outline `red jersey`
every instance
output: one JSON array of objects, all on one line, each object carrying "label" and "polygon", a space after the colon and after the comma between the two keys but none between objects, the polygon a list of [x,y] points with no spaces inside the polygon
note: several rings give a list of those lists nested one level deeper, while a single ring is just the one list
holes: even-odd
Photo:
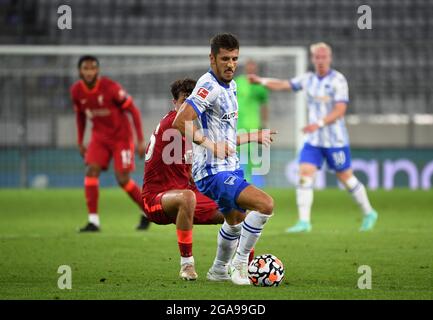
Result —
[{"label": "red jersey", "polygon": [[[176,116],[177,112],[173,109],[161,120],[152,135],[146,149],[146,156],[144,172],[143,188],[142,192],[143,198],[147,195],[157,194],[168,190],[179,189],[196,189],[195,185],[190,185],[190,175],[191,165],[186,163],[185,158],[185,138],[181,136],[180,132],[171,127]],[[171,163],[165,163],[163,157],[163,153],[166,160],[168,157]],[[163,141],[163,136],[167,129],[172,129],[165,136]],[[188,150],[192,150],[189,146]]]},{"label": "red jersey", "polygon": [[132,140],[132,129],[126,111],[131,113],[136,131],[138,142],[143,141],[140,113],[133,103],[132,99],[122,88],[118,83],[106,77],[99,77],[93,89],[89,89],[82,80],[77,81],[71,88],[71,95],[77,118],[78,138],[77,136],[78,144],[82,145],[86,121],[86,117],[90,119],[93,123],[92,134],[92,138],[103,139],[101,140],[111,142],[119,140]]}]

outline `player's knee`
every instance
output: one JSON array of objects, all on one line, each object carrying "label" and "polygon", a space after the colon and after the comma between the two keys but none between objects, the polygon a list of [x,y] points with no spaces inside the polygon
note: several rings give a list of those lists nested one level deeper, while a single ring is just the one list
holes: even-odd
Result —
[{"label": "player's knee", "polygon": [[[182,196],[180,201],[180,205],[184,207],[184,209],[185,209],[194,213],[194,210],[196,203],[196,197],[194,192],[190,190],[186,190],[182,192]],[[189,209],[193,209],[193,210],[189,210]]]},{"label": "player's knee", "polygon": [[118,178],[117,181],[119,186],[123,188],[128,183],[129,179]]},{"label": "player's knee", "polygon": [[121,174],[116,174],[116,179],[118,183],[118,184],[120,187],[124,187],[129,181],[130,179],[129,175]]},{"label": "player's knee", "polygon": [[271,215],[273,212],[274,206],[274,202],[273,198],[268,195],[266,195],[260,202],[258,205],[258,211],[263,214]]},{"label": "player's knee", "polygon": [[353,174],[354,173],[344,172],[338,172],[337,174],[336,172],[336,176],[340,182],[344,184],[349,180],[353,178],[357,179],[356,178]]},{"label": "player's knee", "polygon": [[339,179],[343,184],[345,186],[346,190],[350,191],[355,189],[360,183],[360,181],[355,177],[357,176],[352,175],[348,177],[343,177],[340,179],[339,177]]},{"label": "player's knee", "polygon": [[301,164],[299,170],[300,177],[307,177],[314,178],[315,174],[317,170],[318,169],[314,166],[309,164]]},{"label": "player's knee", "polygon": [[98,177],[100,173],[100,169],[98,167],[94,166],[89,166],[86,171],[86,176],[91,177]]}]

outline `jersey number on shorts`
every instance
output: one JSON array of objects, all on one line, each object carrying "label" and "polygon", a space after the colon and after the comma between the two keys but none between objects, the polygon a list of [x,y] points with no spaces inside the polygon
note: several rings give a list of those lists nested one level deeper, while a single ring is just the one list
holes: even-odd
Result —
[{"label": "jersey number on shorts", "polygon": [[334,162],[336,166],[340,166],[344,165],[345,161],[346,161],[346,157],[344,152],[342,151],[338,151],[340,152],[333,152],[332,155]]},{"label": "jersey number on shorts", "polygon": [[132,157],[131,150],[130,150],[125,149],[121,151],[121,153],[122,163],[123,167],[129,167],[131,165],[132,161]]}]

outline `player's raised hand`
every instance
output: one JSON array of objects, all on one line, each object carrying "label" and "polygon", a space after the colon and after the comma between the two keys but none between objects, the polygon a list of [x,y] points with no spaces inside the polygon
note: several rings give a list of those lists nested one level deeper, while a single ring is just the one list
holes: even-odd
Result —
[{"label": "player's raised hand", "polygon": [[304,127],[302,130],[304,133],[312,133],[316,131],[318,128],[319,130],[319,125],[315,123],[311,124],[310,124]]},{"label": "player's raised hand", "polygon": [[261,77],[257,76],[259,75],[253,74],[248,74],[247,77],[250,83],[261,83]]},{"label": "player's raised hand", "polygon": [[256,141],[257,143],[265,145],[267,147],[269,147],[273,141],[273,135],[277,134],[278,132],[275,130],[265,129],[257,132],[251,133],[250,134],[250,141]]},{"label": "player's raised hand", "polygon": [[224,159],[233,154],[237,151],[231,147],[230,146],[227,141],[219,141],[221,142],[214,143],[213,152],[214,156],[215,156],[220,159]]},{"label": "player's raised hand", "polygon": [[82,145],[78,145],[79,152],[82,158],[83,157],[84,159],[86,151],[86,147],[85,146],[81,144]]},{"label": "player's raised hand", "polygon": [[138,154],[141,160],[142,159],[143,159],[145,155],[145,151],[146,151],[144,140],[143,142],[139,143],[137,149]]}]

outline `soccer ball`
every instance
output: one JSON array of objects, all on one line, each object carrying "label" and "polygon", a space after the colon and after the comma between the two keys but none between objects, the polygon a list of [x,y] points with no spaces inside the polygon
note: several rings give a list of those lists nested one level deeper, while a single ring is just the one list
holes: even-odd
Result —
[{"label": "soccer ball", "polygon": [[284,267],[282,262],[278,258],[271,254],[263,254],[255,257],[248,267],[248,275],[250,280],[253,285],[258,286],[263,286],[267,287],[272,286],[278,286],[282,281],[284,277]]}]

